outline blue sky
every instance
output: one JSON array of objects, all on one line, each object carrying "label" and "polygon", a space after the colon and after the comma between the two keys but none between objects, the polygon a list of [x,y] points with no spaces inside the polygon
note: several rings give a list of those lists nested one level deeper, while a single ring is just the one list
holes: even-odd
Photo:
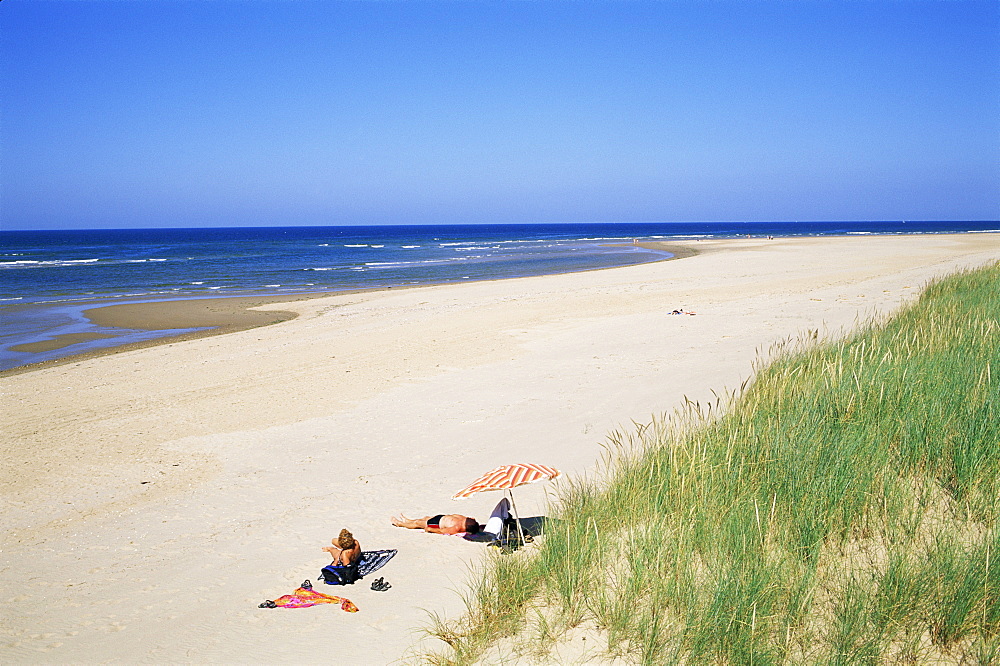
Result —
[{"label": "blue sky", "polygon": [[1000,3],[955,0],[707,1],[310,1],[86,1],[8,0],[0,3],[1,143],[0,225],[2,229],[256,225],[763,220],[1000,219]]}]

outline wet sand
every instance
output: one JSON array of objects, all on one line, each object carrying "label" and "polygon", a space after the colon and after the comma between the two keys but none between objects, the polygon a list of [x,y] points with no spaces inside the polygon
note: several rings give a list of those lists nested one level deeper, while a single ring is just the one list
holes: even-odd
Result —
[{"label": "wet sand", "polygon": [[85,310],[85,317],[98,326],[145,330],[157,330],[204,327],[212,327],[215,335],[267,325],[294,318],[296,314],[290,311],[265,311],[250,309],[270,304],[301,300],[303,296],[290,297],[236,297],[205,299],[163,301],[144,303],[112,305]]},{"label": "wet sand", "polygon": [[11,351],[20,352],[37,353],[60,349],[83,342],[114,337],[110,334],[92,333],[72,333],[57,335],[51,339],[37,342],[21,344],[10,347]]},{"label": "wet sand", "polygon": [[[812,330],[833,335],[912,300],[933,277],[1000,260],[1000,234],[690,241],[702,253],[685,259],[573,274],[327,296],[258,305],[254,311],[296,313],[275,324],[133,349],[0,377],[0,514],[3,524],[1,583],[6,603],[0,624],[0,663],[311,663],[337,659],[384,664],[435,646],[419,632],[431,611],[453,617],[464,609],[458,594],[486,552],[481,544],[391,527],[390,516],[459,512],[485,519],[498,497],[484,494],[456,504],[449,497],[489,468],[508,462],[537,462],[560,468],[568,477],[593,473],[609,432],[675,409],[686,399],[708,403],[752,376],[754,361],[777,343]],[[257,608],[260,602],[289,592],[329,561],[322,549],[344,526],[352,531],[365,549],[397,548],[399,554],[378,574],[393,584],[389,592],[374,592],[364,583],[337,591],[361,608],[353,615],[328,606],[297,610]],[[523,516],[545,515],[547,485],[519,488],[517,504]],[[670,316],[678,308],[698,315]]]},{"label": "wet sand", "polygon": [[[109,305],[84,309],[83,314],[96,326],[136,330],[149,330],[202,329],[136,342],[124,342],[118,345],[94,349],[57,359],[20,366],[0,371],[0,376],[12,375],[132,350],[239,331],[277,323],[295,318],[297,313],[285,310],[263,311],[255,309],[261,306],[301,300],[330,294],[301,294],[290,296],[258,296],[179,300]],[[58,335],[50,339],[11,347],[11,351],[36,353],[59,349],[81,342],[116,337],[112,334],[84,332]]]}]

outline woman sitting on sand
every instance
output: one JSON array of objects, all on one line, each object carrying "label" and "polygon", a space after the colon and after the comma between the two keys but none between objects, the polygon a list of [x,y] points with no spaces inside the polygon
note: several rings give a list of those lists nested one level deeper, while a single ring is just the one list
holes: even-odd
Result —
[{"label": "woman sitting on sand", "polygon": [[361,558],[361,550],[359,542],[356,541],[351,533],[346,529],[342,529],[338,538],[331,541],[333,546],[327,546],[322,549],[333,556],[332,566],[349,566],[354,564]]}]

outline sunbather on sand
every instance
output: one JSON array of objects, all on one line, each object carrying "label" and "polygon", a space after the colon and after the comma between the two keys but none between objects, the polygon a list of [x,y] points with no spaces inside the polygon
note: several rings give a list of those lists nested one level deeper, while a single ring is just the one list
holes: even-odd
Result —
[{"label": "sunbather on sand", "polygon": [[474,534],[482,532],[499,536],[506,521],[511,521],[510,504],[507,498],[502,498],[496,506],[485,526],[480,526],[474,519],[458,514],[431,516],[415,519],[408,519],[401,515],[392,519],[394,526],[412,529],[422,529],[428,532],[444,534],[459,534],[463,533]]},{"label": "sunbather on sand", "polygon": [[331,564],[335,566],[339,565],[348,566],[354,564],[361,556],[361,548],[359,542],[354,539],[352,534],[346,529],[342,529],[338,538],[332,541],[332,546],[324,547],[323,550],[329,553],[333,556],[333,561]]},{"label": "sunbather on sand", "polygon": [[393,518],[391,523],[395,526],[410,529],[422,529],[426,532],[451,535],[464,533],[475,534],[480,531],[480,526],[475,519],[457,514],[441,514],[434,516],[425,516],[421,518],[411,519],[401,515]]}]

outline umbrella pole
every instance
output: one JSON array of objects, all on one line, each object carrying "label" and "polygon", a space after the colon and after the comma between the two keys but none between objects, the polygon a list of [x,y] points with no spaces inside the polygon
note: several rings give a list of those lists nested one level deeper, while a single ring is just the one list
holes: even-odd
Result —
[{"label": "umbrella pole", "polygon": [[508,494],[514,516],[518,534],[521,540],[521,544],[525,543],[524,535],[520,521],[517,511],[516,506],[513,500],[513,496],[511,491],[508,489],[504,491]]}]

